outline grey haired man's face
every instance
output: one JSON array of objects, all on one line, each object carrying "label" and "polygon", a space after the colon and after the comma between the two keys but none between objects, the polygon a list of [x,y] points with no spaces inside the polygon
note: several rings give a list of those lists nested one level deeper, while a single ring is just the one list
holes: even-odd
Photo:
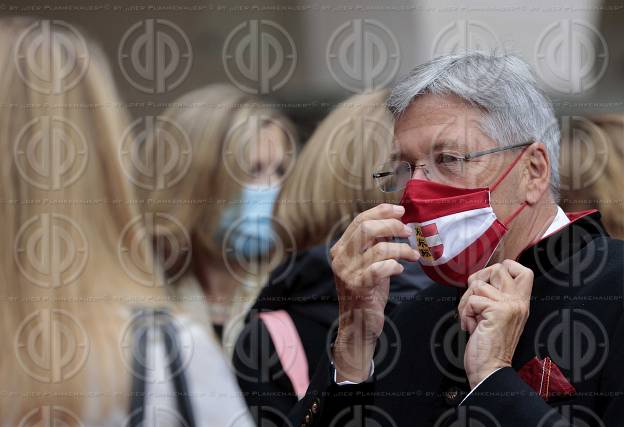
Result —
[{"label": "grey haired man's face", "polygon": [[[462,156],[468,153],[498,147],[497,143],[483,132],[479,127],[484,113],[478,108],[468,104],[457,97],[426,94],[415,99],[395,124],[395,138],[396,150],[395,157],[415,165],[424,165],[424,168],[415,168],[412,178],[428,180],[463,188],[487,187],[496,180],[520,153],[516,151],[503,152],[477,158],[453,168],[442,165],[442,161],[450,156]],[[492,196],[492,203],[497,216],[504,217],[514,210],[517,204],[508,202],[517,197],[514,193],[517,188],[521,165],[517,165]]]}]

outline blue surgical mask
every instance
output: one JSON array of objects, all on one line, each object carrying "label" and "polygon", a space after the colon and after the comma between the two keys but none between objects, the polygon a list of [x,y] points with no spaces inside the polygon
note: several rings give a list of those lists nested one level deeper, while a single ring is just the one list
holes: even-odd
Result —
[{"label": "blue surgical mask", "polygon": [[227,256],[241,256],[249,260],[257,259],[271,250],[275,240],[272,223],[272,213],[275,202],[280,189],[279,186],[249,186],[243,187],[241,194],[241,203],[235,203],[226,208],[221,219],[217,238],[227,240],[225,247],[228,252]]}]

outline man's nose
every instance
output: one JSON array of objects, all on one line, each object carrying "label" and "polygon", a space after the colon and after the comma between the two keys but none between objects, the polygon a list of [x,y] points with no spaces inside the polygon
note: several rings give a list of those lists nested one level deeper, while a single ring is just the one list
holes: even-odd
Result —
[{"label": "man's nose", "polygon": [[428,176],[425,173],[425,171],[423,167],[415,167],[411,178],[413,179],[428,180]]}]

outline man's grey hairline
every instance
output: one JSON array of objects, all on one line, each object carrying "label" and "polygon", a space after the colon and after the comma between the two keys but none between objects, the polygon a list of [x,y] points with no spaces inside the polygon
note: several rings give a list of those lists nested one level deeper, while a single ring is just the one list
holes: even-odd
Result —
[{"label": "man's grey hairline", "polygon": [[[390,93],[386,101],[386,106],[396,122],[401,119],[416,99],[429,94],[439,96],[450,95],[472,107],[480,109],[484,113],[479,123],[479,128],[489,137],[495,140],[497,144],[503,143],[500,139],[499,131],[492,135],[492,127],[497,128],[496,123],[488,125],[487,121],[493,113],[488,106],[482,105],[476,99],[471,99],[470,94],[463,94],[448,87],[437,88],[430,90],[436,83],[440,76],[426,76],[429,80],[422,89],[411,95],[408,88],[403,87],[414,78],[418,69],[422,70],[423,66],[419,66],[397,83]],[[551,148],[538,138],[536,140],[545,144],[551,163],[550,171],[552,175],[550,181],[550,193],[557,202],[559,195],[559,188],[558,165],[553,162],[558,162],[558,158],[550,158],[552,154],[557,154],[560,150],[558,142],[551,141],[553,135],[548,130],[547,126],[543,135],[552,144],[556,145]],[[530,84],[537,93],[545,102],[545,106],[552,112],[552,103],[546,95],[536,83],[533,73],[525,62],[527,66],[528,75],[524,75],[521,68],[516,76]],[[461,62],[462,57],[458,57],[443,66],[440,71],[440,75],[452,73],[456,65]],[[433,65],[444,58],[436,58],[429,64]],[[508,57],[504,59],[516,60],[521,58],[513,57]],[[397,90],[400,90],[403,96],[397,96]],[[504,141],[509,144],[515,141]],[[471,56],[470,53],[464,56]]]}]

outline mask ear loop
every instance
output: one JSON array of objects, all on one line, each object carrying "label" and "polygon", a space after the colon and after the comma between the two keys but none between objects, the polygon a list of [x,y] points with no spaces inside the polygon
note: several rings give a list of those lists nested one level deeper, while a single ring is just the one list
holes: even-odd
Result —
[{"label": "mask ear loop", "polygon": [[[505,172],[490,186],[490,192],[494,191],[499,185],[508,175],[515,166],[517,164],[528,147],[525,147],[519,155],[514,160],[509,166]],[[508,217],[501,221],[506,227],[516,218],[527,205],[526,201],[523,201],[519,207],[511,214]]]},{"label": "mask ear loop", "polygon": [[515,211],[506,218],[505,219],[501,221],[506,227],[516,218],[527,205],[526,201],[525,201],[521,203],[521,204]]},{"label": "mask ear loop", "polygon": [[517,164],[528,147],[525,147],[519,155],[514,160],[509,166],[505,172],[497,178],[495,182],[491,185],[490,186],[490,190],[491,192],[495,190],[498,186],[508,175],[515,166]]}]

